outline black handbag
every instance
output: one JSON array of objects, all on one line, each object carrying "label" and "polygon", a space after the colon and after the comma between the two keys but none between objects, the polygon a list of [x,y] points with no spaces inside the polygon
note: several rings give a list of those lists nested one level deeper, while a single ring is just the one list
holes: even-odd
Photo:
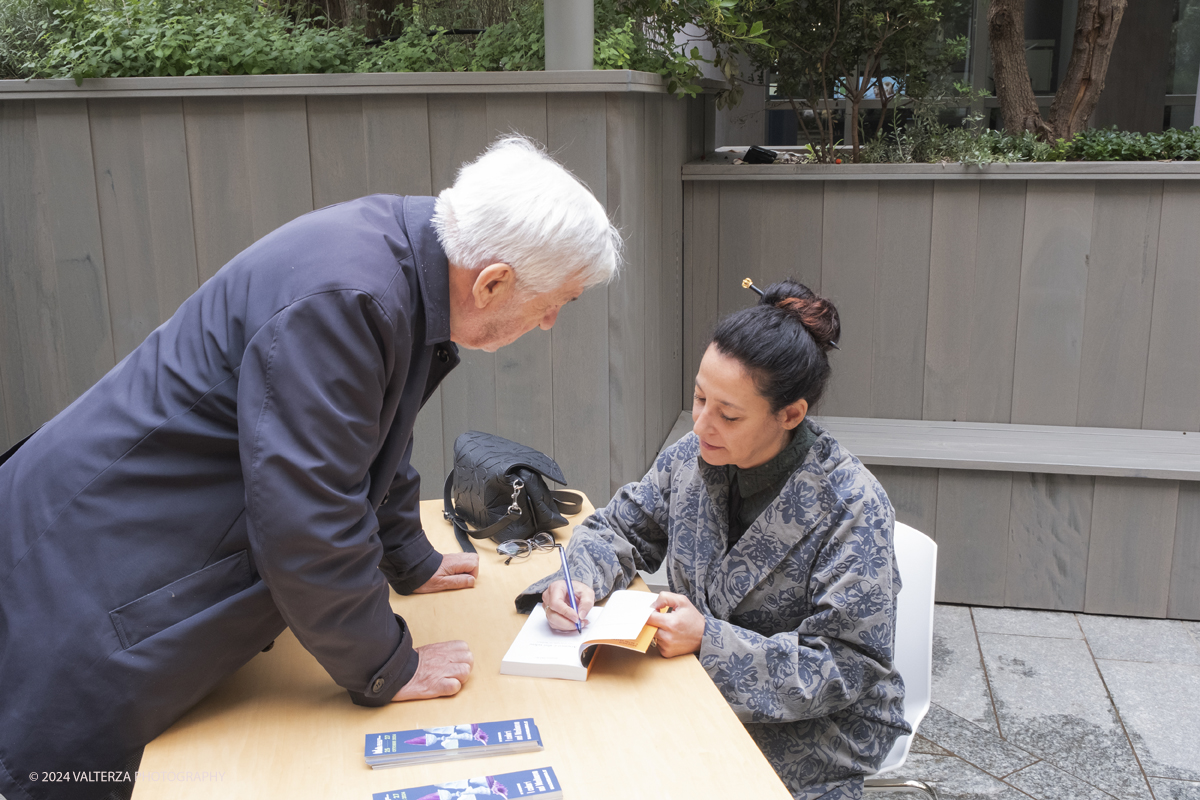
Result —
[{"label": "black handbag", "polygon": [[469,431],[457,437],[454,447],[454,465],[446,480],[444,492],[444,517],[454,525],[456,538],[464,552],[476,552],[469,539],[491,538],[498,542],[514,539],[528,539],[537,533],[568,525],[564,514],[577,514],[582,508],[582,495],[575,492],[548,489],[546,479],[565,485],[566,480],[556,461],[537,450],[495,435],[477,431]]}]

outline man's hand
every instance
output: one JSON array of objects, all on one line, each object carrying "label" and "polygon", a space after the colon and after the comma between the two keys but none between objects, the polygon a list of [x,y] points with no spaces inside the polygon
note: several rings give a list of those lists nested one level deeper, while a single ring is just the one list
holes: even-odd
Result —
[{"label": "man's hand", "polygon": [[415,648],[419,661],[416,673],[393,698],[393,702],[428,699],[453,695],[459,692],[469,677],[473,664],[473,657],[466,642],[459,640],[430,644]]},{"label": "man's hand", "polygon": [[579,613],[578,618],[571,607],[567,594],[567,586],[565,581],[559,580],[551,584],[543,593],[542,600],[548,623],[552,629],[567,631],[576,630],[576,619],[587,625],[586,617],[595,603],[595,596],[591,587],[577,581],[573,582]]},{"label": "man's hand", "polygon": [[413,591],[417,594],[460,589],[472,588],[478,575],[479,558],[477,553],[452,553],[443,555],[442,562],[439,568],[429,580]]},{"label": "man's hand", "polygon": [[655,603],[656,610],[665,607],[669,609],[667,613],[656,611],[649,616],[648,624],[658,628],[654,641],[661,655],[668,658],[698,652],[701,646],[706,622],[704,615],[700,613],[686,596],[669,592],[660,592]]}]

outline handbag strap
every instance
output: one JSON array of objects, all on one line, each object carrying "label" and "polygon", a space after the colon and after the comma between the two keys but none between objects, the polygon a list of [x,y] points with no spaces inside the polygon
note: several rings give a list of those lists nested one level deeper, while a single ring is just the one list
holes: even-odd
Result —
[{"label": "handbag strap", "polygon": [[[471,530],[453,508],[452,493],[454,470],[448,474],[444,487],[444,518],[451,522],[455,532],[455,536],[463,552],[477,552],[470,539],[481,539],[494,537],[521,516],[519,508],[515,513],[511,513],[492,525],[480,530]],[[583,495],[574,491],[556,490],[549,492],[560,513],[567,515],[578,514],[582,509]]]},{"label": "handbag strap", "polygon": [[520,510],[515,513],[511,513],[492,525],[480,530],[473,530],[467,527],[453,507],[451,496],[454,472],[452,470],[447,477],[444,489],[444,517],[454,525],[456,538],[464,552],[475,552],[475,548],[466,537],[477,539],[489,538],[501,532],[520,516]]},{"label": "handbag strap", "polygon": [[577,492],[564,490],[552,490],[550,493],[558,508],[558,511],[565,516],[571,516],[581,512],[583,505],[583,495]]}]

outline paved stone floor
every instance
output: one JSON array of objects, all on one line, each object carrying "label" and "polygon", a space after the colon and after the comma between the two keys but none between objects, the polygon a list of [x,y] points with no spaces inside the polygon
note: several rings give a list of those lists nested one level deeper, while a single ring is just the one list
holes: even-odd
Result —
[{"label": "paved stone floor", "polygon": [[941,605],[936,607],[931,710],[921,726],[908,761],[896,777],[919,778],[935,784],[943,800],[1074,800],[1200,800],[1200,622],[1138,619],[1066,613]]}]

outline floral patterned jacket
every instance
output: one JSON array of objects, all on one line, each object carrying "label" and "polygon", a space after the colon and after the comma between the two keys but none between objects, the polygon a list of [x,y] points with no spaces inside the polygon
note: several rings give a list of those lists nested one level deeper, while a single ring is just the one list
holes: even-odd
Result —
[{"label": "floral patterned jacket", "polygon": [[[698,438],[692,433],[662,452],[641,482],[630,484],[574,531],[568,550],[574,580],[591,584],[598,599],[629,585],[638,569],[655,571],[665,559],[670,590],[685,595],[707,618],[699,660],[794,796],[806,800],[856,800],[862,795],[862,775],[875,771],[899,736],[911,732],[903,717],[903,681],[892,665],[896,596],[901,586],[893,552],[894,511],[880,485],[864,466],[813,421],[806,422],[819,437],[777,498],[726,554],[728,486],[725,467],[712,467],[698,459]],[[517,600],[519,610],[528,611],[559,572],[529,587]]]}]

